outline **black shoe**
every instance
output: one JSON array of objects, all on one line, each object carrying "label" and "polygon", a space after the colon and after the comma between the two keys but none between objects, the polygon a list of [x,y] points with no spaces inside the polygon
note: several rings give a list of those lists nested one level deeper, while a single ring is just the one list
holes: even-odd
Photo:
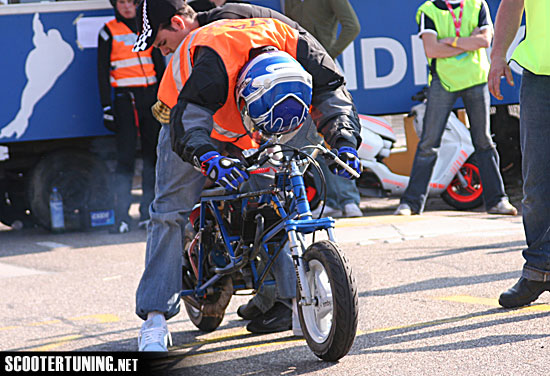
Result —
[{"label": "black shoe", "polygon": [[238,316],[245,320],[251,320],[261,315],[262,315],[262,311],[258,308],[250,301],[246,304],[240,305],[237,311]]},{"label": "black shoe", "polygon": [[550,281],[544,282],[529,280],[523,277],[521,277],[517,283],[511,288],[500,295],[499,303],[502,307],[509,308],[524,306],[529,304],[534,301],[545,291],[550,291]]},{"label": "black shoe", "polygon": [[292,310],[282,303],[277,302],[273,307],[264,314],[255,318],[248,324],[246,328],[249,332],[266,334],[267,333],[272,333],[290,330],[292,329]]}]

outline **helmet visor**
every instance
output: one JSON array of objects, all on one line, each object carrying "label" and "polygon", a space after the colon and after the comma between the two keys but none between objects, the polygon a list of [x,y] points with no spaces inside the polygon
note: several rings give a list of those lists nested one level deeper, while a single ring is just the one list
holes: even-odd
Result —
[{"label": "helmet visor", "polygon": [[280,98],[271,108],[270,110],[259,117],[251,119],[258,128],[269,134],[284,134],[296,129],[304,122],[308,114],[308,107],[301,98],[292,93],[289,93]]}]

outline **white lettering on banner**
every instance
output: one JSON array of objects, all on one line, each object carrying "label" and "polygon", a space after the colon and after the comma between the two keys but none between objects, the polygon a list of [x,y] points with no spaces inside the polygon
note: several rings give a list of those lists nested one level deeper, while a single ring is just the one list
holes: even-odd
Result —
[{"label": "white lettering on banner", "polygon": [[342,70],[346,81],[346,86],[348,90],[357,90],[358,86],[357,81],[357,73],[355,61],[355,56],[354,43],[352,43],[343,51],[342,55],[343,69],[338,61],[336,61],[338,68]]},{"label": "white lettering on banner", "polygon": [[[407,58],[405,50],[399,42],[393,39],[384,37],[378,37],[376,38],[369,38],[361,39],[362,58],[364,83],[364,89],[384,88],[395,85],[403,79],[407,70]],[[393,67],[391,72],[384,76],[377,76],[375,54],[375,49],[382,49],[387,51],[391,54],[393,61]]]},{"label": "white lettering on banner", "polygon": [[105,212],[95,212],[91,214],[92,221],[93,220],[98,220],[105,219],[109,218],[110,213],[107,211],[103,211]]},{"label": "white lettering on banner", "polygon": [[422,40],[415,34],[410,36],[412,51],[413,70],[414,76],[414,86],[424,85],[428,85],[428,68],[427,66],[428,62],[426,57]]},{"label": "white lettering on banner", "polygon": [[[387,88],[395,85],[401,82],[406,75],[408,66],[406,50],[400,42],[394,39],[386,37],[376,37],[372,38],[360,38],[361,54],[361,60],[363,76],[363,89],[374,89]],[[428,64],[422,40],[416,33],[410,36],[410,41],[412,57],[412,71],[415,86],[424,86],[428,84]],[[357,74],[356,58],[355,51],[355,44],[351,43],[343,52],[336,62],[339,69],[343,72],[346,82],[347,89],[351,91],[359,89]],[[393,63],[393,67],[391,72],[383,76],[378,76],[376,69],[376,49],[383,49],[390,53]],[[523,40],[525,33],[525,26],[521,26],[507,53],[507,59],[509,60],[513,52],[519,43]],[[518,64],[512,61],[510,66],[514,73],[522,75],[522,69]],[[490,49],[487,49],[487,54],[490,55]]]}]

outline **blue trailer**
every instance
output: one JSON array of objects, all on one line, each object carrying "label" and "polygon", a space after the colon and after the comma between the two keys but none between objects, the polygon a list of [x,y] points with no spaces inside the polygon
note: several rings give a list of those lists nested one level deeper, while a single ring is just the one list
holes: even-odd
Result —
[{"label": "blue trailer", "polygon": [[[6,50],[0,63],[3,86],[0,97],[0,221],[8,225],[15,223],[50,225],[48,202],[49,193],[54,186],[61,190],[65,206],[65,212],[69,229],[92,225],[91,213],[110,209],[110,173],[105,164],[113,136],[103,126],[97,83],[96,52],[98,31],[106,21],[113,17],[113,9],[107,0],[83,0],[76,1],[43,2],[0,5],[0,39]],[[413,104],[411,96],[427,85],[427,68],[421,41],[416,35],[415,11],[423,0],[390,0],[383,2],[359,0],[350,0],[361,22],[361,33],[338,59],[360,113],[379,115],[407,113]],[[518,89],[503,85],[505,100],[495,104],[502,123],[497,128],[502,131],[505,123],[518,128],[508,114],[506,105],[518,102]],[[283,0],[257,0],[252,3],[282,10]],[[488,0],[494,18],[499,1]],[[522,72],[516,68],[516,76]]]},{"label": "blue trailer", "polygon": [[95,220],[99,212],[112,209],[112,197],[109,191],[111,173],[105,164],[105,153],[113,136],[103,126],[97,84],[96,51],[98,30],[106,20],[114,17],[109,1],[67,1],[0,5],[0,38],[5,51],[1,63],[2,80],[4,89],[0,90],[0,195],[0,221],[8,225],[32,225],[37,223],[50,228],[49,196],[54,186],[62,193],[67,230],[103,224]]}]

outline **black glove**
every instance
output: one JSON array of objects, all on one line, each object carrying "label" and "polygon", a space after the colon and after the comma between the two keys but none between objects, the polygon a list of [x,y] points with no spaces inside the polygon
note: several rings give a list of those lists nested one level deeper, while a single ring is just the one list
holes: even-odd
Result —
[{"label": "black glove", "polygon": [[114,113],[111,106],[107,106],[103,107],[103,118],[104,126],[110,131],[116,133],[117,131],[117,125],[116,125]]}]

